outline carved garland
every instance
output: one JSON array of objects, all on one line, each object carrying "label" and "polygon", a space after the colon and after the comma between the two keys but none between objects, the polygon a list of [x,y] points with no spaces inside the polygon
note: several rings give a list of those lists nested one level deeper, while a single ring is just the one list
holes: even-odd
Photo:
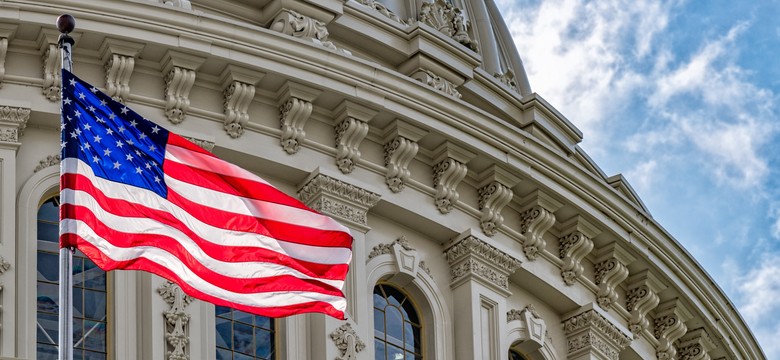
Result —
[{"label": "carved garland", "polygon": [[189,337],[189,325],[190,315],[186,313],[184,309],[193,301],[193,298],[184,294],[180,287],[172,282],[168,281],[158,289],[158,292],[170,308],[163,312],[166,321],[165,330],[165,337],[167,344],[167,359],[172,360],[189,360],[189,351],[188,347]]}]

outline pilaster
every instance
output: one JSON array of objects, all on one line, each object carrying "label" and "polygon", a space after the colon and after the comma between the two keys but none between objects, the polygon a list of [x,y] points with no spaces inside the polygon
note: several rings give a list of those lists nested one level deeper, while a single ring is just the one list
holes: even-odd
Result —
[{"label": "pilaster", "polygon": [[690,311],[679,299],[672,299],[659,305],[654,318],[654,335],[658,341],[656,352],[657,360],[671,360],[676,359],[677,350],[674,344],[679,339],[686,333],[687,329],[685,322],[689,320],[693,317]]},{"label": "pilaster", "polygon": [[504,358],[509,345],[505,337],[507,325],[505,318],[506,311],[506,299],[509,295],[508,278],[520,265],[520,261],[491,245],[483,238],[470,229],[452,240],[445,249],[445,256],[450,266],[452,295],[454,302],[455,324],[455,349],[456,359],[495,359]]},{"label": "pilaster", "polygon": [[284,150],[289,154],[294,154],[298,152],[302,143],[305,138],[305,132],[304,127],[312,112],[313,108],[312,101],[321,94],[321,91],[307,86],[290,81],[287,81],[277,93],[277,98],[279,102],[281,135],[280,139],[280,143]]},{"label": "pilaster", "polygon": [[457,202],[459,198],[457,187],[467,174],[468,170],[466,164],[477,155],[462,147],[448,141],[446,141],[434,150],[433,185],[436,190],[435,197],[435,204],[440,213],[445,214],[449,213]]},{"label": "pilaster", "polygon": [[546,241],[543,235],[554,225],[556,220],[554,212],[561,208],[563,204],[540,190],[537,189],[526,196],[521,201],[522,206],[521,209],[520,232],[525,235],[523,242],[523,249],[527,258],[532,261],[536,260],[539,255],[546,247]]},{"label": "pilaster", "polygon": [[501,214],[502,209],[513,199],[513,193],[511,189],[521,181],[518,177],[512,174],[506,170],[494,164],[491,167],[479,174],[480,182],[478,186],[478,191],[479,199],[478,206],[482,213],[480,220],[480,225],[484,235],[493,236],[503,224],[504,218]]},{"label": "pilaster", "polygon": [[602,309],[609,310],[610,306],[617,300],[619,296],[616,291],[617,286],[627,278],[629,273],[627,266],[636,259],[633,256],[614,241],[598,250],[598,257],[595,263],[595,283],[599,288],[597,295],[597,300],[599,305]]},{"label": "pilaster", "polygon": [[409,178],[411,174],[408,166],[417,153],[418,149],[417,142],[426,135],[428,131],[408,123],[399,119],[396,119],[384,129],[384,157],[386,168],[386,183],[393,193],[397,193],[403,190],[406,182]]},{"label": "pilaster", "polygon": [[134,67],[135,57],[139,55],[144,46],[143,44],[122,40],[110,38],[105,38],[99,50],[105,69],[106,93],[115,100],[123,103],[128,98],[130,91],[129,83]]},{"label": "pilaster", "polygon": [[336,121],[335,132],[336,163],[340,171],[345,174],[350,174],[353,170],[355,165],[360,160],[361,154],[359,147],[367,134],[369,129],[368,123],[378,112],[348,100],[345,100],[338,105],[334,111],[334,117]]},{"label": "pilaster", "polygon": [[262,78],[265,74],[257,71],[243,68],[232,65],[228,65],[221,74],[224,100],[223,104],[223,108],[225,116],[223,128],[231,138],[238,138],[243,134],[249,119],[248,109],[255,95],[255,86]]},{"label": "pilaster", "polygon": [[666,288],[655,275],[648,270],[643,271],[629,277],[627,281],[626,304],[626,310],[631,314],[628,322],[629,328],[636,338],[646,330],[650,329],[650,322],[647,317],[650,311],[654,309],[660,302],[659,293]]},{"label": "pilaster", "polygon": [[204,58],[175,51],[169,50],[164,57],[162,61],[162,72],[165,84],[164,97],[165,95],[165,114],[169,121],[175,124],[181,123],[184,119],[190,104],[189,95],[196,77],[196,72],[205,60]]},{"label": "pilaster", "polygon": [[562,324],[567,338],[568,360],[618,360],[620,352],[631,343],[629,332],[600,308],[590,303],[566,317]]},{"label": "pilaster", "polygon": [[561,268],[561,274],[565,284],[570,286],[574,284],[582,275],[584,268],[581,263],[582,259],[590,253],[594,245],[592,239],[601,232],[599,229],[579,215],[577,215],[563,224],[561,233],[562,235],[559,240],[559,256],[563,261]]}]

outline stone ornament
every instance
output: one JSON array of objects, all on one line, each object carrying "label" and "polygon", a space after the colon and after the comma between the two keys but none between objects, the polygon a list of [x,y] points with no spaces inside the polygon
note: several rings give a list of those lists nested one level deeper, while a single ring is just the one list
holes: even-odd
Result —
[{"label": "stone ornament", "polygon": [[228,65],[221,75],[223,87],[223,110],[225,115],[223,128],[231,138],[238,138],[244,133],[249,117],[248,110],[255,94],[255,84],[259,82],[264,75],[263,73]]},{"label": "stone ornament", "polygon": [[660,281],[647,270],[641,272],[630,277],[627,282],[626,303],[626,310],[631,314],[628,323],[630,331],[634,334],[635,338],[646,329],[649,329],[650,322],[647,318],[648,313],[658,305],[660,300],[658,294],[664,288]]},{"label": "stone ornament", "polygon": [[658,342],[656,349],[657,360],[676,360],[677,349],[674,344],[679,339],[686,333],[687,329],[685,322],[693,317],[690,313],[676,298],[660,305],[654,319],[654,335]]},{"label": "stone ornament", "polygon": [[330,333],[330,337],[335,344],[337,349],[339,349],[341,355],[334,358],[337,360],[357,360],[357,353],[363,350],[366,346],[351,326],[350,323],[345,323],[332,332]]},{"label": "stone ornament", "polygon": [[165,5],[188,10],[192,10],[192,8],[190,0],[150,0],[153,2],[163,4]]},{"label": "stone ornament", "polygon": [[556,219],[554,214],[562,205],[562,204],[539,190],[536,190],[528,195],[522,200],[523,206],[520,216],[520,233],[525,235],[523,242],[523,249],[526,256],[529,260],[534,261],[545,248],[547,244],[544,235],[555,223]]},{"label": "stone ornament", "polygon": [[436,192],[434,196],[436,206],[440,213],[445,214],[449,213],[457,202],[459,198],[457,187],[467,174],[468,170],[466,164],[477,155],[461,147],[446,141],[434,150],[433,183]]},{"label": "stone ornament", "polygon": [[369,127],[368,123],[378,112],[350,101],[344,100],[334,111],[337,124],[335,128],[336,163],[340,171],[346,175],[352,172],[356,163],[360,160],[362,154],[358,148],[368,133]]},{"label": "stone ornament", "polygon": [[478,189],[479,201],[478,206],[482,213],[480,221],[480,225],[484,233],[489,236],[494,236],[503,223],[504,218],[501,214],[501,210],[512,200],[513,193],[509,187],[497,181],[493,181]]},{"label": "stone ornament", "polygon": [[332,216],[361,228],[368,228],[367,219],[368,210],[379,202],[380,195],[321,173],[316,169],[298,192],[299,199],[313,209],[327,215]]},{"label": "stone ornament", "polygon": [[205,59],[186,54],[173,51],[168,51],[163,60],[163,69],[165,88],[164,92],[165,102],[164,109],[167,119],[175,124],[181,123],[185,117],[190,104],[189,94],[194,84],[196,76],[196,71]]},{"label": "stone ornament", "polygon": [[61,98],[61,54],[56,43],[51,43],[45,42],[45,49],[42,56],[43,74],[42,94],[51,102],[58,102]]},{"label": "stone ornament", "polygon": [[41,170],[48,167],[56,165],[59,165],[61,161],[60,154],[57,154],[53,155],[49,155],[45,158],[39,161],[39,164],[33,169],[34,173],[36,173]]},{"label": "stone ornament", "polygon": [[[417,250],[412,247],[404,235],[392,242],[388,244],[379,244],[372,249],[367,258],[367,262],[378,256],[388,254],[393,256],[397,267],[396,272],[403,276],[403,280],[410,282],[417,277],[418,270],[422,269],[429,275],[431,275],[430,269],[428,269],[424,262],[420,260]],[[400,278],[396,277],[396,282],[403,282]]]},{"label": "stone ornament", "polygon": [[322,91],[289,81],[276,93],[280,103],[279,109],[280,113],[280,127],[281,131],[280,140],[280,144],[287,154],[291,155],[297,153],[305,138],[305,132],[304,127],[310,116],[313,110],[312,102]]},{"label": "stone ornament", "polygon": [[581,277],[584,270],[582,263],[583,258],[588,255],[593,248],[593,243],[592,238],[601,233],[594,225],[578,215],[563,223],[562,227],[563,229],[560,233],[564,235],[559,239],[559,256],[563,263],[561,266],[561,274],[565,284],[570,286],[574,284],[577,278]]},{"label": "stone ornament", "polygon": [[171,307],[163,313],[166,321],[165,330],[166,348],[166,359],[171,360],[188,360],[190,359],[188,346],[189,338],[188,324],[191,316],[183,310],[193,301],[193,298],[185,294],[178,285],[170,281],[168,281],[157,290],[166,303]]},{"label": "stone ornament", "polygon": [[456,89],[455,85],[449,81],[429,70],[425,69],[419,69],[412,73],[411,77],[434,89],[445,93],[446,94],[454,97],[460,99],[462,96]]},{"label": "stone ornament", "polygon": [[564,331],[567,336],[567,350],[569,358],[578,358],[582,357],[591,358],[603,358],[613,360],[618,360],[620,351],[630,344],[631,338],[628,336],[595,308],[591,305],[585,307],[585,310],[563,321],[563,325]]},{"label": "stone ornament", "polygon": [[282,9],[271,23],[269,29],[278,32],[298,38],[305,39],[323,47],[346,54],[351,55],[349,51],[339,48],[332,42],[328,40],[329,32],[324,22],[312,18],[301,14],[291,9]]},{"label": "stone ornament", "polygon": [[401,19],[393,12],[380,2],[375,0],[357,0],[357,2],[370,8],[378,12],[389,19],[390,19],[404,25],[408,25],[407,21]]},{"label": "stone ornament", "polygon": [[122,40],[106,38],[100,48],[101,56],[104,64],[105,72],[106,94],[116,101],[123,103],[128,98],[130,91],[129,83],[134,67],[135,58],[140,53],[144,46],[140,44]]},{"label": "stone ornament", "polygon": [[0,106],[0,141],[16,143],[23,134],[28,122],[31,111],[31,109],[18,107],[6,106]]},{"label": "stone ornament", "polygon": [[398,119],[396,119],[384,129],[384,158],[386,169],[386,183],[393,193],[397,193],[403,190],[406,182],[409,178],[411,174],[408,166],[416,155],[418,150],[418,141],[427,134],[427,131]]},{"label": "stone ornament", "polygon": [[12,38],[16,31],[18,25],[6,24],[0,24],[0,88],[2,88],[3,82],[5,75],[6,71],[5,67],[6,63],[7,53],[9,42]]},{"label": "stone ornament", "polygon": [[212,152],[215,145],[215,143],[211,141],[204,140],[191,137],[186,137],[185,135],[185,138],[189,141],[210,152]]},{"label": "stone ornament", "polygon": [[627,266],[636,259],[615,243],[612,243],[599,250],[599,256],[595,262],[595,283],[599,288],[597,295],[597,300],[599,305],[602,309],[609,310],[610,306],[620,297],[616,291],[617,286],[627,278],[629,273]]},{"label": "stone ornament", "polygon": [[716,347],[709,335],[703,328],[698,328],[690,331],[678,341],[677,347],[679,352],[678,357],[679,360],[711,360],[709,353]]},{"label": "stone ornament", "polygon": [[475,279],[493,287],[508,295],[508,277],[520,267],[520,261],[476,237],[468,232],[464,237],[455,240],[444,252],[451,269],[451,283],[454,288],[469,279]]},{"label": "stone ornament", "polygon": [[521,346],[528,352],[535,350],[544,346],[547,334],[545,322],[538,313],[532,304],[528,304],[523,310],[512,309],[507,312],[507,323],[514,321],[518,321],[522,324],[521,331]]},{"label": "stone ornament", "polygon": [[506,72],[502,74],[496,73],[494,75],[495,78],[512,90],[516,92],[518,92],[517,83],[516,85],[514,72],[511,70],[507,70]]},{"label": "stone ornament", "polygon": [[434,28],[457,41],[473,51],[478,51],[477,43],[471,39],[468,32],[470,26],[465,20],[462,9],[454,6],[450,2],[442,0],[435,0],[432,2],[424,2],[421,7],[419,21],[428,25]]}]

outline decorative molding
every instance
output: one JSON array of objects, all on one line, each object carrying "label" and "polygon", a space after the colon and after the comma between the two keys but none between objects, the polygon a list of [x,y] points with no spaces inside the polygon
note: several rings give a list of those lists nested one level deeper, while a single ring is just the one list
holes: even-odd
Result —
[{"label": "decorative molding", "polygon": [[134,67],[135,58],[140,53],[145,45],[111,38],[106,38],[100,47],[101,56],[105,69],[106,94],[113,99],[122,103],[128,98],[130,91],[129,83]]},{"label": "decorative molding", "polygon": [[366,346],[353,329],[349,323],[345,323],[332,332],[330,333],[330,337],[335,344],[337,349],[339,349],[341,355],[334,358],[337,360],[358,360],[357,353],[363,350]]},{"label": "decorative molding", "polygon": [[215,145],[215,142],[199,139],[193,137],[189,137],[185,136],[185,138],[189,141],[210,152],[212,152]]},{"label": "decorative molding", "polygon": [[475,157],[475,154],[445,140],[438,148],[434,150],[433,184],[436,191],[435,196],[435,204],[440,213],[445,214],[449,213],[457,202],[459,198],[457,187],[467,174],[468,170],[466,163]]},{"label": "decorative molding", "polygon": [[194,84],[196,76],[196,71],[205,60],[202,58],[169,50],[166,54],[163,60],[163,70],[165,86],[164,94],[165,98],[165,113],[168,120],[175,124],[181,123],[184,119],[190,104],[189,94]]},{"label": "decorative molding", "polygon": [[280,143],[287,154],[294,154],[298,152],[302,143],[305,138],[305,132],[304,127],[312,112],[313,108],[312,102],[322,91],[289,81],[277,92],[277,97],[280,102],[280,126],[281,130]]},{"label": "decorative molding", "polygon": [[442,0],[435,0],[432,2],[425,2],[422,4],[419,16],[419,21],[433,27],[434,28],[457,41],[473,51],[478,51],[477,43],[469,35],[469,28],[470,24],[465,20],[462,9],[455,7],[449,2]]},{"label": "decorative molding", "polygon": [[368,229],[367,218],[368,210],[379,202],[380,195],[321,173],[316,169],[298,192],[298,197],[308,206],[320,212],[337,218],[360,228]]},{"label": "decorative molding", "polygon": [[334,111],[336,121],[335,134],[336,158],[336,163],[341,172],[347,174],[352,172],[356,163],[360,160],[361,154],[359,147],[367,134],[369,129],[368,123],[378,112],[345,99]]},{"label": "decorative molding", "polygon": [[650,322],[647,317],[650,311],[654,309],[659,303],[660,299],[658,293],[664,288],[660,281],[648,270],[645,270],[630,277],[627,282],[626,301],[626,309],[630,315],[628,322],[629,329],[634,334],[635,338],[646,329],[649,329]]},{"label": "decorative molding", "polygon": [[367,258],[367,262],[378,256],[388,254],[393,256],[397,267],[396,274],[392,280],[399,285],[404,285],[411,282],[417,277],[419,269],[423,269],[428,275],[431,275],[430,270],[420,258],[419,253],[411,245],[408,241],[405,236],[401,236],[393,242],[386,244],[379,244],[372,249]]},{"label": "decorative molding", "polygon": [[418,69],[409,76],[436,90],[441,91],[449,95],[460,99],[462,96],[453,83],[427,69]]},{"label": "decorative molding", "polygon": [[39,164],[33,169],[34,173],[36,173],[41,170],[48,167],[60,164],[61,160],[60,154],[56,154],[54,155],[49,155],[45,158],[39,161]]},{"label": "decorative molding", "polygon": [[518,92],[517,83],[516,85],[514,72],[511,70],[507,70],[506,72],[502,74],[496,73],[495,72],[494,77],[504,84],[513,91]]},{"label": "decorative molding", "polygon": [[192,10],[191,2],[188,0],[150,0],[153,2],[163,4],[165,5],[188,10]]},{"label": "decorative molding", "polygon": [[61,98],[61,55],[56,43],[52,44],[45,44],[45,50],[42,56],[43,70],[43,76],[42,93],[50,102],[58,102]]},{"label": "decorative molding", "polygon": [[520,232],[525,235],[523,242],[523,249],[527,258],[532,261],[536,260],[540,252],[544,250],[546,246],[546,241],[544,235],[555,223],[556,219],[554,212],[564,205],[539,190],[535,190],[521,200],[522,205],[520,217]]},{"label": "decorative molding", "polygon": [[546,323],[530,303],[523,310],[512,309],[507,312],[507,323],[514,321],[520,321],[520,338],[521,342],[520,346],[527,352],[532,352],[544,346],[547,335]]},{"label": "decorative molding", "polygon": [[349,55],[352,54],[347,50],[339,48],[332,42],[328,40],[329,33],[325,23],[307,16],[301,14],[291,9],[282,9],[271,23],[269,29],[281,33],[298,38],[308,40],[318,45]]},{"label": "decorative molding", "polygon": [[428,131],[410,124],[401,120],[396,119],[384,129],[384,159],[386,167],[386,183],[393,193],[397,193],[403,190],[405,186],[405,182],[409,179],[411,173],[408,166],[417,153],[418,149],[417,141],[423,138],[428,132]]},{"label": "decorative molding", "polygon": [[616,291],[617,286],[627,278],[629,273],[627,266],[636,259],[614,242],[599,250],[599,256],[595,262],[595,284],[599,286],[597,297],[599,306],[603,309],[608,310],[611,305],[620,297]]},{"label": "decorative molding", "polygon": [[677,359],[682,360],[711,360],[709,353],[716,347],[709,335],[703,328],[698,328],[690,331],[678,341],[677,347],[679,353]]},{"label": "decorative molding", "polygon": [[393,248],[396,244],[402,248],[408,251],[416,251],[409,243],[405,236],[401,236],[393,242],[388,244],[380,244],[372,248],[372,250],[368,256],[368,260],[380,255],[385,254],[390,254],[393,252]]},{"label": "decorative molding", "polygon": [[527,313],[531,316],[536,319],[541,319],[540,315],[532,304],[530,304],[521,310],[512,309],[507,312],[507,323],[516,320],[523,320],[525,314]]},{"label": "decorative molding", "polygon": [[464,235],[455,239],[445,251],[445,255],[451,269],[451,286],[456,287],[465,281],[471,279],[475,279],[500,290],[504,295],[509,296],[508,276],[520,267],[520,261],[471,234],[469,229]]},{"label": "decorative molding", "polygon": [[600,230],[580,216],[578,215],[567,221],[562,227],[564,230],[560,233],[564,234],[559,240],[559,256],[563,261],[561,268],[561,274],[565,284],[570,286],[574,284],[578,278],[582,276],[584,268],[581,263],[582,259],[590,253],[594,246],[592,238],[599,234]]},{"label": "decorative molding", "polygon": [[165,302],[170,306],[169,309],[163,312],[166,322],[165,326],[166,352],[166,359],[173,360],[190,360],[188,345],[189,341],[189,326],[190,315],[183,310],[193,301],[193,298],[185,294],[178,285],[170,281],[166,281],[166,283],[157,289],[158,292]]},{"label": "decorative molding", "polygon": [[662,303],[659,307],[654,318],[654,335],[658,342],[656,349],[657,360],[675,360],[677,351],[674,345],[675,342],[686,333],[687,329],[685,322],[693,317],[691,313],[676,299]]},{"label": "decorative molding", "polygon": [[493,165],[478,176],[481,180],[478,189],[478,207],[482,214],[480,220],[480,225],[483,232],[489,236],[494,236],[503,223],[504,218],[501,214],[502,209],[512,200],[514,195],[511,189],[520,182],[520,179],[497,165]]},{"label": "decorative molding", "polygon": [[596,308],[591,305],[585,308],[585,310],[563,321],[563,326],[567,339],[568,358],[604,358],[612,360],[618,360],[620,352],[631,343],[631,338],[622,330]]},{"label": "decorative molding", "polygon": [[392,20],[404,25],[408,25],[407,21],[400,19],[395,13],[390,10],[384,5],[378,1],[374,0],[357,0],[357,2],[374,10],[378,12],[384,16]]},{"label": "decorative molding", "polygon": [[231,138],[238,138],[243,134],[249,119],[248,109],[255,95],[255,86],[263,77],[264,73],[246,69],[231,65],[228,65],[221,75],[222,80],[224,101],[223,108],[225,116],[223,128]]},{"label": "decorative molding", "polygon": [[0,88],[2,88],[3,82],[5,75],[6,71],[5,67],[6,63],[7,53],[9,43],[12,39],[17,29],[17,25],[13,24],[0,24]]},{"label": "decorative molding", "polygon": [[16,143],[23,134],[28,122],[31,111],[31,109],[27,108],[7,106],[0,106],[0,141],[5,142],[11,142]]}]

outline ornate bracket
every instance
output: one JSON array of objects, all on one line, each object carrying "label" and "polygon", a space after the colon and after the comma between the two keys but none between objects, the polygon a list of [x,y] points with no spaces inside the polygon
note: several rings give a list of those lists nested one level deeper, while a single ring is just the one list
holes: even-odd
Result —
[{"label": "ornate bracket", "polygon": [[636,259],[614,242],[599,250],[599,256],[596,261],[595,270],[595,284],[599,286],[597,297],[599,306],[603,309],[608,310],[611,305],[618,299],[618,295],[616,291],[617,286],[627,278],[629,273],[627,266]]},{"label": "ornate bracket", "polygon": [[238,67],[232,65],[228,65],[221,75],[223,88],[224,101],[223,106],[225,116],[223,129],[233,138],[238,138],[243,134],[249,118],[248,110],[255,94],[255,86],[263,77],[264,73]]},{"label": "ornate bracket", "polygon": [[532,261],[536,260],[540,252],[544,250],[546,246],[546,241],[544,235],[555,223],[556,219],[553,213],[563,206],[563,204],[537,189],[522,199],[523,204],[520,216],[520,232],[525,235],[523,243],[523,250],[528,259]]},{"label": "ornate bracket", "polygon": [[658,294],[665,288],[661,282],[651,273],[647,269],[630,277],[627,282],[626,301],[626,310],[631,314],[628,323],[630,331],[633,333],[635,338],[645,330],[649,328],[650,322],[647,318],[648,313],[655,308],[659,303],[659,298]]},{"label": "ornate bracket", "polygon": [[386,183],[391,190],[395,193],[402,191],[405,187],[405,183],[411,175],[408,166],[417,153],[418,149],[417,141],[423,138],[428,132],[428,131],[410,124],[398,119],[396,119],[384,129],[384,157],[386,168]]},{"label": "ornate bracket", "polygon": [[570,286],[574,284],[578,278],[582,275],[584,268],[581,263],[582,259],[590,253],[594,246],[592,238],[599,234],[600,230],[583,218],[578,215],[568,221],[562,226],[564,230],[560,233],[564,234],[559,240],[559,256],[563,261],[561,268],[561,274],[565,284]]},{"label": "ornate bracket", "polygon": [[170,50],[163,59],[163,70],[165,85],[165,113],[168,120],[175,124],[179,124],[183,121],[190,104],[189,95],[196,77],[196,72],[205,59],[198,57]]},{"label": "ornate bracket", "polygon": [[477,51],[478,47],[476,42],[469,37],[469,23],[465,21],[462,9],[455,7],[449,2],[442,0],[435,0],[432,2],[423,2],[418,20],[436,29],[460,43],[473,51]]},{"label": "ornate bracket", "polygon": [[105,68],[106,93],[115,100],[123,103],[129,95],[130,90],[129,83],[134,67],[134,61],[136,56],[140,53],[144,46],[143,44],[135,43],[118,39],[106,38],[102,44],[99,51]]},{"label": "ornate bracket", "polygon": [[568,359],[578,358],[618,360],[620,351],[630,344],[631,339],[623,329],[618,326],[597,308],[590,304],[584,307],[576,314],[563,321],[564,332],[567,336]]},{"label": "ornate bracket", "polygon": [[334,359],[338,360],[357,360],[357,353],[363,350],[366,346],[353,329],[349,323],[345,323],[332,332],[330,333],[330,337],[333,341],[341,354]]},{"label": "ornate bracket", "polygon": [[520,179],[502,168],[494,165],[477,176],[481,179],[478,189],[478,193],[479,197],[478,206],[482,213],[480,220],[480,225],[482,230],[486,235],[491,236],[495,235],[498,229],[503,225],[504,218],[500,213],[506,205],[512,200],[513,196],[512,188],[520,182]]},{"label": "ornate bracket", "polygon": [[457,98],[461,98],[462,96],[456,89],[455,85],[451,82],[436,74],[429,70],[425,69],[418,69],[410,76],[415,79],[439,91],[441,91],[449,95]]},{"label": "ornate bracket", "polygon": [[158,289],[158,292],[170,308],[163,312],[166,321],[165,336],[167,344],[166,358],[170,360],[189,360],[188,341],[189,343],[189,328],[188,326],[190,315],[186,313],[184,309],[193,301],[192,297],[185,295],[179,286],[172,282],[168,281]]},{"label": "ornate bracket", "polygon": [[368,210],[378,203],[380,195],[321,173],[318,168],[304,181],[304,185],[298,190],[298,197],[308,206],[322,213],[336,218],[356,228],[368,230],[367,217]]},{"label": "ornate bracket", "polygon": [[6,106],[0,106],[0,142],[5,142],[18,143],[19,139],[23,134],[28,122],[31,111],[31,109],[18,107]]},{"label": "ornate bracket", "polygon": [[451,287],[455,288],[469,280],[475,280],[494,289],[505,296],[509,296],[508,277],[520,267],[520,261],[500,250],[474,235],[469,230],[451,241],[444,252],[451,269]]},{"label": "ornate bracket", "polygon": [[342,173],[347,174],[352,172],[356,163],[360,160],[361,154],[359,147],[367,134],[369,129],[368,123],[378,112],[350,101],[344,100],[334,111],[336,121],[335,134],[336,158],[336,164]]},{"label": "ornate bracket", "polygon": [[56,102],[60,100],[61,96],[61,55],[57,46],[59,33],[56,30],[42,29],[37,40],[42,56],[43,77],[42,92],[47,99],[52,102]]},{"label": "ornate bracket", "polygon": [[193,137],[185,136],[186,139],[204,149],[210,152],[212,152],[215,145],[216,144],[212,141],[205,140],[199,139]]},{"label": "ornate bracket", "polygon": [[279,108],[280,112],[280,124],[281,132],[280,143],[284,150],[289,154],[294,154],[298,152],[305,137],[304,127],[312,112],[313,108],[312,102],[322,91],[315,89],[303,85],[288,81],[277,93],[280,104]]},{"label": "ornate bracket", "polygon": [[299,13],[290,9],[282,9],[271,23],[269,29],[275,31],[298,38],[308,40],[318,45],[347,54],[352,54],[348,51],[337,47],[332,42],[328,40],[329,33],[325,23]]},{"label": "ornate bracket", "polygon": [[674,343],[687,332],[687,327],[684,323],[693,317],[689,310],[682,305],[677,298],[663,303],[659,306],[654,319],[654,335],[658,341],[656,352],[657,360],[674,360],[677,352]]},{"label": "ornate bracket", "polygon": [[449,213],[457,202],[459,198],[457,187],[467,174],[468,170],[466,164],[477,155],[461,147],[446,141],[434,151],[433,182],[434,188],[436,189],[435,198],[435,204],[440,213],[445,214]]},{"label": "ornate bracket", "polygon": [[710,360],[709,352],[715,349],[715,345],[707,333],[703,328],[698,328],[690,331],[683,337],[679,340],[677,348],[679,349],[678,360]]},{"label": "ornate bracket", "polygon": [[2,86],[2,82],[4,78],[6,70],[5,67],[6,57],[9,43],[12,39],[17,29],[17,25],[9,24],[0,24],[0,89]]}]

